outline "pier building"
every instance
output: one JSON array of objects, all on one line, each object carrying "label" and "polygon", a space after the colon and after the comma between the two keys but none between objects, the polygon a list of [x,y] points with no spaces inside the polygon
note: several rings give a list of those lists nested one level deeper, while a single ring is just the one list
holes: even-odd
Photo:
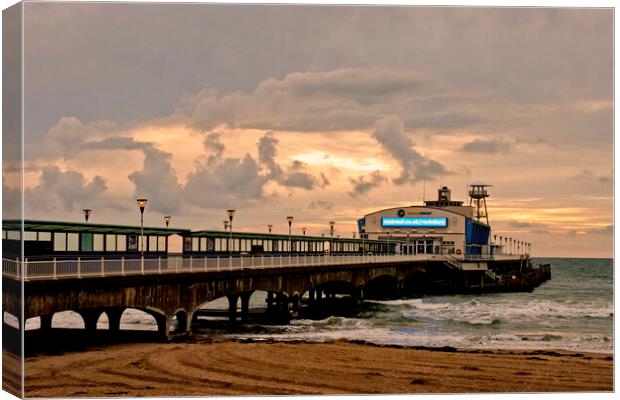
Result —
[{"label": "pier building", "polygon": [[490,255],[500,252],[501,247],[490,242],[491,232],[486,211],[487,184],[473,184],[469,192],[470,196],[470,205],[464,205],[463,201],[455,201],[451,199],[451,190],[445,186],[439,187],[437,200],[424,201],[424,205],[415,205],[404,207],[396,207],[377,211],[366,215],[358,221],[359,234],[370,240],[382,240],[388,242],[395,253],[406,254],[448,254],[460,258],[469,255]]}]

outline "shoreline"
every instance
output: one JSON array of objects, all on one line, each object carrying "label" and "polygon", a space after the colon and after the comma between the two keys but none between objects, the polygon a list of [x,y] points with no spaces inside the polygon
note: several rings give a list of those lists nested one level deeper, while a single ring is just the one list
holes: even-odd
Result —
[{"label": "shoreline", "polygon": [[[447,393],[601,391],[613,391],[613,356],[605,353],[579,352],[560,350],[459,349],[447,346],[439,347],[384,345],[355,340],[338,340],[326,342],[289,341],[192,337],[165,343],[127,343],[89,346],[88,351],[69,351],[63,354],[38,354],[25,358],[26,397],[173,396],[239,395],[281,395]],[[3,351],[3,364],[8,367],[18,361],[16,356]]]}]

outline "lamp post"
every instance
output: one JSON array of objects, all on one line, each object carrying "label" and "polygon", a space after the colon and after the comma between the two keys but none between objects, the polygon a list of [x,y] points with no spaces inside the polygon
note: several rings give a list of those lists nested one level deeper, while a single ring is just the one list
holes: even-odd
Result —
[{"label": "lamp post", "polygon": [[289,231],[289,253],[289,257],[292,252],[292,248],[291,233],[291,228],[293,220],[294,219],[293,216],[287,216],[286,219],[288,223]]},{"label": "lamp post", "polygon": [[333,252],[333,241],[334,231],[335,221],[331,221],[329,222],[330,228],[330,235],[331,239],[330,248],[330,256]]},{"label": "lamp post", "polygon": [[356,232],[353,232],[353,236],[352,236],[354,240],[356,237]]},{"label": "lamp post", "polygon": [[229,251],[229,257],[232,257],[232,247],[231,249],[232,243],[232,229],[233,231],[232,224],[233,218],[235,213],[235,209],[228,209],[227,212],[229,219],[229,247],[228,245]]},{"label": "lamp post", "polygon": [[228,230],[229,222],[228,220],[223,220],[224,230],[226,231]]},{"label": "lamp post", "polygon": [[90,209],[83,209],[84,216],[85,218],[85,222],[88,223],[90,214],[91,214],[92,210]]},{"label": "lamp post", "polygon": [[362,228],[360,235],[362,239],[362,250],[364,256],[366,254],[365,243],[365,228]]},{"label": "lamp post", "polygon": [[164,216],[165,224],[166,224],[166,228],[168,228],[171,220],[171,216]]},{"label": "lamp post", "polygon": [[141,214],[141,253],[143,256],[144,250],[144,241],[143,222],[143,218],[144,210],[148,199],[142,198],[136,200],[140,210]]},{"label": "lamp post", "polygon": [[306,227],[302,227],[302,232],[304,237],[306,234]]},{"label": "lamp post", "polygon": [[270,224],[266,227],[268,227],[269,234],[273,233],[272,232],[273,225],[271,224]]}]

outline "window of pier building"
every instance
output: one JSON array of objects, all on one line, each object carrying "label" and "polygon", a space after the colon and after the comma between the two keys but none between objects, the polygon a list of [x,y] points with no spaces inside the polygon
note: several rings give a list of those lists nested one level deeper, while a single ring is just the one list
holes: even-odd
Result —
[{"label": "window of pier building", "polygon": [[21,232],[19,231],[7,231],[7,239],[12,240],[20,240],[21,238]]},{"label": "window of pier building", "polygon": [[56,251],[66,251],[66,233],[60,232],[56,232],[54,233],[54,237],[53,250]]},{"label": "window of pier building", "polygon": [[79,234],[77,233],[68,233],[67,236],[67,251],[71,251],[75,252],[79,251]]},{"label": "window of pier building", "polygon": [[102,234],[93,234],[93,251],[97,251],[100,252],[104,250],[104,235]]},{"label": "window of pier building", "polygon": [[116,250],[116,239],[115,235],[111,234],[106,234],[105,239],[105,247],[106,251],[111,252],[117,251]]},{"label": "window of pier building", "polygon": [[118,252],[125,252],[127,247],[126,245],[127,241],[126,239],[126,235],[116,235],[116,247]]}]

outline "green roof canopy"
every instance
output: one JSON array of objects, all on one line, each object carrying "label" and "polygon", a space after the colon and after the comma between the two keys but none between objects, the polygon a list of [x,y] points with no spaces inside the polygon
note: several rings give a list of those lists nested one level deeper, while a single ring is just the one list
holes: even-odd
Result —
[{"label": "green roof canopy", "polygon": [[[23,225],[24,231],[42,231],[76,233],[81,232],[90,233],[113,234],[140,234],[142,228],[134,226],[128,226],[105,224],[83,223],[55,221],[42,221],[24,220]],[[177,234],[184,235],[189,233],[190,231],[186,229],[160,228],[152,227],[144,227],[144,235],[167,235]],[[22,225],[22,220],[2,220],[2,229],[7,230],[20,230]]]}]

